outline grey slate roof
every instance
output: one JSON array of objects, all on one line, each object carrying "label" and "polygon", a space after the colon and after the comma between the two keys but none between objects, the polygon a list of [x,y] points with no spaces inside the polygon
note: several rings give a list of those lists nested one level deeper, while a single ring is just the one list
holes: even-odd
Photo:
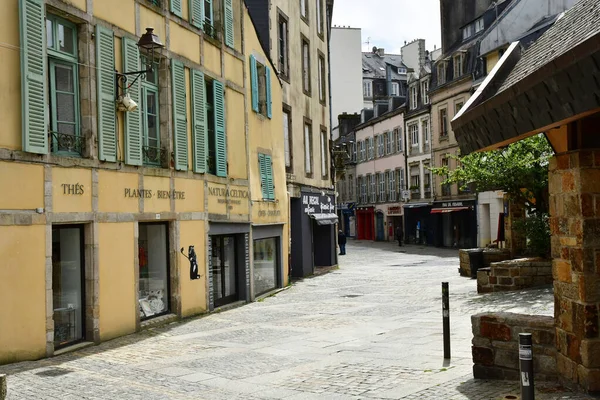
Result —
[{"label": "grey slate roof", "polygon": [[372,52],[363,52],[362,55],[363,78],[384,79],[386,78],[386,64],[389,64],[393,66],[392,71],[392,80],[404,80],[408,77],[406,74],[400,75],[397,70],[398,67],[408,68],[403,64],[401,55],[391,54],[386,54],[382,57]]},{"label": "grey slate roof", "polygon": [[507,89],[569,51],[586,40],[600,33],[600,0],[581,0],[565,12],[548,31],[547,31],[526,51],[498,90],[498,94]]}]

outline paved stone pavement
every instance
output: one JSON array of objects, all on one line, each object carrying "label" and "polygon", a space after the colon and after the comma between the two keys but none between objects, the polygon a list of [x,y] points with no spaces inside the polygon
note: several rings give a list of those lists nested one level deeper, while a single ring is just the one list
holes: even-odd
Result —
[{"label": "paved stone pavement", "polygon": [[[341,257],[341,268],[325,275],[301,281],[274,296],[239,308],[157,328],[49,359],[1,366],[0,373],[8,373],[9,400],[32,399],[228,399],[333,399],[505,399],[507,395],[518,395],[518,383],[472,380],[470,347],[471,335],[470,315],[482,311],[513,311],[552,315],[553,299],[550,289],[532,290],[519,293],[476,295],[476,281],[458,276],[457,250],[444,250],[411,246],[400,249],[395,244],[351,242],[347,245],[348,255]],[[443,358],[441,304],[441,281],[449,281],[451,299],[452,360],[445,362]],[[584,399],[588,397],[541,386],[538,399]]]}]

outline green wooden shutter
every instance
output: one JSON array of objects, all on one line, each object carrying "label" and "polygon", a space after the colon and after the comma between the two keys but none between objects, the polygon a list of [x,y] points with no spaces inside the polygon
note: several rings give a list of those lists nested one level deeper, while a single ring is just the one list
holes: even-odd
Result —
[{"label": "green wooden shutter", "polygon": [[225,30],[225,44],[233,49],[234,46],[234,18],[233,11],[232,0],[225,0],[225,22],[224,26]]},{"label": "green wooden shutter", "polygon": [[114,42],[113,31],[98,25],[96,27],[96,60],[97,72],[98,118],[99,159],[103,161],[115,162],[117,158],[116,122],[115,101],[114,48]]},{"label": "green wooden shutter", "polygon": [[265,155],[261,153],[258,154],[259,168],[260,177],[262,196],[264,200],[268,197],[267,180],[267,175],[265,159]]},{"label": "green wooden shutter", "polygon": [[250,70],[251,76],[252,104],[252,108],[255,112],[259,113],[259,101],[258,82],[257,63],[256,58],[252,55],[250,55]]},{"label": "green wooden shutter", "polygon": [[171,66],[172,82],[173,107],[174,127],[174,148],[175,166],[176,170],[188,170],[187,142],[187,114],[186,103],[185,72],[183,64],[178,61],[172,60]]},{"label": "green wooden shutter", "polygon": [[182,0],[170,0],[170,11],[174,14],[182,18]]},{"label": "green wooden shutter", "polygon": [[274,190],[273,176],[272,171],[272,157],[265,154],[264,158],[266,175],[267,187],[267,199],[273,200],[275,199]]},{"label": "green wooden shutter", "polygon": [[[138,108],[134,111],[125,112],[124,121],[125,151],[125,160],[126,164],[141,166],[143,162],[142,151],[143,138],[141,100],[141,88],[140,81],[138,78],[127,91],[133,101],[138,104]],[[141,70],[139,49],[135,41],[127,38],[123,38],[122,50],[123,54],[123,71],[128,72]],[[134,77],[129,78],[134,80]]]},{"label": "green wooden shutter", "polygon": [[222,83],[217,80],[213,81],[214,101],[214,107],[216,154],[216,172],[217,176],[226,177],[227,175],[227,151],[225,131],[225,115],[224,92],[224,88]]},{"label": "green wooden shutter", "polygon": [[189,15],[190,23],[197,28],[203,29],[203,23],[205,18],[204,11],[204,0],[189,0]]},{"label": "green wooden shutter", "polygon": [[44,5],[43,0],[19,0],[21,60],[22,147],[24,151],[33,153],[44,154],[48,153],[48,133],[46,128],[47,118],[47,97],[45,85],[47,80],[45,36]]},{"label": "green wooden shutter", "polygon": [[266,102],[267,116],[268,118],[272,118],[272,111],[271,90],[270,69],[269,67],[265,67],[265,71],[266,93]]},{"label": "green wooden shutter", "polygon": [[202,173],[206,172],[207,147],[207,137],[206,110],[205,103],[206,103],[204,74],[197,70],[192,70],[192,109],[193,131],[194,168],[194,172],[198,173]]}]

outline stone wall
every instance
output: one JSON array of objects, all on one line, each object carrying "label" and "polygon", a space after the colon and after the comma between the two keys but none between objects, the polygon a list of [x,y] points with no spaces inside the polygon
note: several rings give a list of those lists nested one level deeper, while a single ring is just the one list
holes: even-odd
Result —
[{"label": "stone wall", "polygon": [[477,289],[478,293],[483,293],[518,290],[531,287],[549,285],[553,283],[552,268],[552,261],[538,258],[524,258],[492,263],[490,267],[478,270],[477,275]]},{"label": "stone wall", "polygon": [[533,349],[534,375],[536,380],[553,380],[557,378],[554,318],[549,316],[537,316],[508,313],[484,313],[471,316],[473,333],[472,348],[474,379],[488,379],[519,380],[519,362],[518,347],[519,333],[532,333]]},{"label": "stone wall", "polygon": [[[490,267],[491,263],[507,260],[511,259],[510,251],[507,249],[484,249],[484,267]],[[460,249],[459,252],[460,265],[459,268],[459,274],[462,276],[471,277],[471,271],[468,251],[469,252],[472,249]]]}]

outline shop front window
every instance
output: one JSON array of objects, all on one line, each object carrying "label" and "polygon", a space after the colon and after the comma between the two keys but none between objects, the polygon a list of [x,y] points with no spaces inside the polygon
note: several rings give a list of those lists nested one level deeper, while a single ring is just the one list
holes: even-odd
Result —
[{"label": "shop front window", "polygon": [[220,306],[237,300],[237,272],[236,263],[235,240],[234,236],[212,236],[212,280],[215,306]]},{"label": "shop front window", "polygon": [[80,341],[84,338],[84,291],[83,234],[81,226],[52,227],[52,278],[54,334],[54,347],[59,348]]},{"label": "shop front window", "polygon": [[167,313],[169,310],[169,275],[168,252],[168,229],[166,224],[161,224],[141,223],[139,226],[139,310],[141,320],[146,319]]},{"label": "shop front window", "polygon": [[277,243],[277,238],[268,238],[254,241],[253,251],[254,253],[254,292],[256,295],[264,293],[277,287],[278,281],[278,266]]}]

